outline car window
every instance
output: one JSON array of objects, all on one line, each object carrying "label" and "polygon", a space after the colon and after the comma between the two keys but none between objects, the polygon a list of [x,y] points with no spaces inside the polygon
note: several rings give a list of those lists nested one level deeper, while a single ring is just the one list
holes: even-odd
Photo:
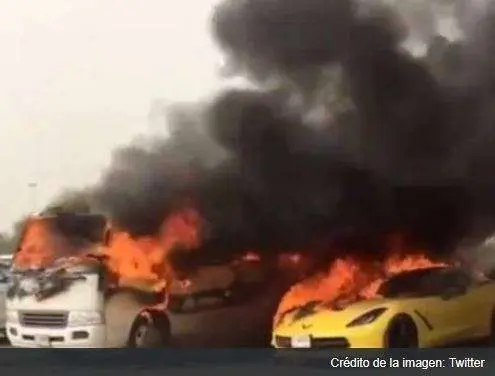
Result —
[{"label": "car window", "polygon": [[439,284],[441,288],[446,289],[452,287],[457,287],[466,288],[474,283],[474,279],[468,274],[461,270],[447,270],[439,275]]},{"label": "car window", "polygon": [[379,290],[379,294],[385,297],[391,298],[410,297],[421,297],[442,294],[446,289],[454,287],[467,288],[476,283],[475,277],[461,269],[446,267],[435,267],[426,269],[410,271],[399,274],[391,278],[383,283]]},{"label": "car window", "polygon": [[438,281],[436,281],[438,273],[444,268],[429,268],[427,269],[417,270],[401,273],[389,279],[382,284],[379,290],[379,294],[388,298],[411,297],[420,297],[437,294]]},{"label": "car window", "polygon": [[474,280],[470,275],[459,269],[443,268],[428,274],[425,274],[418,282],[425,295],[440,295],[446,290],[453,287],[466,288],[473,284]]}]

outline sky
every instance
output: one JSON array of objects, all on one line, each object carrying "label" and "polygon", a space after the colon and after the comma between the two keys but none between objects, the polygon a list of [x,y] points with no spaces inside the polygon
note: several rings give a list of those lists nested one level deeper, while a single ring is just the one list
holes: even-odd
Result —
[{"label": "sky", "polygon": [[112,149],[128,142],[136,136],[151,132],[148,119],[151,103],[158,98],[167,101],[192,101],[206,96],[219,85],[218,70],[221,56],[210,38],[208,20],[216,0],[20,0],[12,1],[0,0],[0,168],[3,174],[0,185],[0,231],[9,231],[13,222],[24,214],[39,210],[52,198],[65,189],[88,185],[96,181],[109,160]]}]

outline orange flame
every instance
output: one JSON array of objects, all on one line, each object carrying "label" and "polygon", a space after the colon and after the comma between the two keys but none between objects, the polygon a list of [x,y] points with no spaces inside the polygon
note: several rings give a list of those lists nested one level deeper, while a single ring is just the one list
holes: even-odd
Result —
[{"label": "orange flame", "polygon": [[53,262],[55,257],[54,252],[53,239],[50,235],[50,231],[46,223],[34,220],[27,223],[23,241],[15,257],[15,263],[17,267],[21,268],[38,267]]},{"label": "orange flame", "polygon": [[319,300],[331,303],[337,301],[350,302],[360,299],[369,299],[376,296],[379,288],[385,279],[402,272],[436,266],[445,266],[445,263],[434,261],[425,256],[425,252],[418,252],[406,254],[398,250],[390,253],[382,263],[373,263],[349,257],[337,259],[332,263],[327,271],[313,276],[295,285],[285,294],[280,303],[275,316],[276,323],[282,314],[292,308],[314,300]]},{"label": "orange flame", "polygon": [[[175,279],[179,279],[168,261],[169,254],[180,246],[180,252],[191,252],[200,246],[200,214],[190,208],[171,215],[164,221],[157,236],[133,238],[129,233],[122,231],[114,231],[109,243],[97,245],[97,252],[93,249],[79,249],[76,255],[72,253],[64,256],[76,256],[80,258],[92,252],[104,254],[106,265],[114,278],[115,286],[127,286],[155,292],[162,292]],[[335,260],[326,272],[314,275],[293,286],[281,300],[275,319],[278,320],[280,314],[295,306],[300,305],[312,300],[335,301],[341,299],[351,301],[362,298],[371,298],[375,296],[383,280],[399,272],[446,264],[430,260],[424,251],[411,252],[405,249],[399,237],[391,238],[389,255],[380,264],[349,257]],[[70,246],[64,243],[64,239],[54,236],[45,222],[33,220],[26,228],[20,249],[15,258],[15,265],[22,268],[27,267],[45,266],[61,256],[57,250]],[[285,271],[294,269],[299,279],[309,270],[312,262],[301,253],[294,252],[282,255],[279,259],[279,267]],[[249,250],[239,261],[250,263],[262,261],[259,254]],[[183,287],[189,287],[193,281],[186,279],[181,281]]]},{"label": "orange flame", "polygon": [[167,261],[167,256],[175,247],[180,246],[182,251],[188,251],[197,247],[200,241],[200,220],[199,215],[195,210],[187,209],[171,215],[164,221],[158,236],[153,236],[134,238],[128,233],[123,231],[113,231],[109,244],[92,244],[92,249],[76,249],[69,244],[69,240],[54,233],[49,224],[41,218],[32,218],[26,225],[24,235],[14,261],[16,268],[32,268],[49,266],[59,259],[74,256],[80,260],[91,254],[104,254],[106,265],[118,286],[129,286],[154,291],[161,291],[167,285],[167,281],[173,277],[172,269]]},{"label": "orange flame", "polygon": [[181,246],[183,251],[188,251],[198,246],[200,241],[199,237],[199,216],[197,212],[188,209],[174,214],[167,218],[163,224],[158,237],[144,237],[133,239],[127,232],[116,232],[112,237],[111,243],[104,249],[104,253],[108,258],[108,266],[111,272],[118,277],[118,285],[138,286],[160,292],[174,276],[171,268],[167,261],[167,255],[177,246]]},{"label": "orange flame", "polygon": [[70,239],[65,238],[54,232],[51,228],[50,224],[40,218],[35,217],[28,220],[25,226],[22,241],[14,257],[14,263],[17,268],[25,269],[32,268],[39,268],[51,265],[60,258],[68,256],[74,256],[78,258],[84,257],[90,251],[87,244],[76,247],[72,244]]}]

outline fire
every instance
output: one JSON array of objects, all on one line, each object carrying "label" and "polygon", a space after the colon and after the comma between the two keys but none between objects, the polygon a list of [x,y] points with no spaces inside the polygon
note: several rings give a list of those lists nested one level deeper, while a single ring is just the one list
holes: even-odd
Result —
[{"label": "fire", "polygon": [[167,256],[175,247],[180,246],[185,252],[193,249],[199,245],[199,215],[193,210],[188,209],[172,215],[165,220],[158,236],[141,237],[134,239],[126,232],[117,232],[113,234],[111,242],[103,251],[108,258],[107,264],[110,270],[118,278],[117,285],[122,286],[129,285],[135,287],[139,286],[147,290],[160,291],[167,285],[173,276],[173,272],[167,261]]},{"label": "fire", "polygon": [[189,251],[196,248],[200,241],[200,222],[199,214],[190,208],[170,215],[163,223],[158,235],[135,238],[125,231],[111,230],[111,237],[108,244],[89,243],[85,245],[75,245],[72,238],[56,232],[51,226],[51,222],[42,217],[35,217],[27,221],[14,264],[18,268],[37,268],[51,266],[63,260],[65,265],[87,259],[91,255],[103,255],[106,265],[114,279],[114,285],[119,286],[128,286],[143,289],[147,291],[162,291],[173,276],[172,269],[167,262],[167,255],[176,247],[181,247],[181,251]]},{"label": "fire", "polygon": [[163,262],[164,252],[156,238],[152,237],[145,237],[134,240],[127,232],[118,232],[113,235],[111,244],[103,249],[103,253],[108,256],[107,263],[108,268],[117,279],[116,285],[133,285],[137,284],[147,288],[160,288],[156,285],[160,280],[160,275],[155,265],[159,265]]},{"label": "fire", "polygon": [[437,266],[442,266],[446,263],[432,261],[423,253],[406,254],[398,252],[392,252],[383,262],[377,263],[365,261],[350,257],[337,259],[330,266],[327,272],[317,274],[293,286],[282,299],[275,316],[275,323],[279,319],[281,314],[292,308],[306,303],[313,300],[319,300],[327,302],[351,302],[360,299],[369,299],[375,297],[382,282],[387,278],[401,272]]},{"label": "fire", "polygon": [[50,230],[47,225],[47,224],[41,221],[33,220],[27,223],[22,244],[21,244],[15,257],[15,263],[18,268],[40,267],[54,261],[55,257],[54,250],[53,238],[50,234]]},{"label": "fire", "polygon": [[[48,223],[35,219],[26,226],[20,249],[16,256],[15,263],[16,267],[27,267],[46,266],[62,257],[75,256],[80,259],[91,253],[103,254],[106,265],[112,275],[115,286],[126,286],[153,292],[164,292],[173,280],[179,280],[183,288],[190,287],[192,280],[179,278],[168,261],[168,257],[172,251],[191,252],[200,246],[200,216],[195,210],[187,209],[172,214],[164,221],[157,235],[135,238],[125,231],[112,230],[110,240],[104,244],[95,244],[77,247],[68,239],[53,233]],[[388,257],[378,263],[353,257],[345,257],[335,260],[326,272],[314,275],[293,286],[282,299],[275,319],[289,309],[312,300],[321,300],[329,302],[346,302],[375,297],[383,280],[400,272],[445,264],[430,259],[421,251],[409,252],[404,248],[400,238],[393,237],[389,247]],[[299,279],[304,278],[306,272],[311,269],[312,260],[305,257],[299,251],[280,255],[279,267],[285,270],[296,270]],[[262,261],[258,253],[249,250],[239,260],[250,264]]]},{"label": "fire", "polygon": [[14,263],[17,268],[24,269],[32,268],[33,269],[46,267],[53,264],[60,258],[70,256],[84,257],[90,250],[87,244],[79,244],[77,247],[72,240],[54,231],[50,222],[45,221],[40,217],[35,217],[26,221],[25,226],[17,252],[14,259]]}]

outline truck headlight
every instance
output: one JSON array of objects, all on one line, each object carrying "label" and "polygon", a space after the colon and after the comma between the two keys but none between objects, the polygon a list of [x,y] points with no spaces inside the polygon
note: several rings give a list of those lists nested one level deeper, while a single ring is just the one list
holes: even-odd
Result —
[{"label": "truck headlight", "polygon": [[69,313],[68,324],[70,326],[74,326],[95,325],[99,325],[104,323],[103,314],[97,311],[72,311]]},{"label": "truck headlight", "polygon": [[16,310],[7,310],[6,313],[6,322],[10,324],[18,324],[19,322],[19,312]]}]

